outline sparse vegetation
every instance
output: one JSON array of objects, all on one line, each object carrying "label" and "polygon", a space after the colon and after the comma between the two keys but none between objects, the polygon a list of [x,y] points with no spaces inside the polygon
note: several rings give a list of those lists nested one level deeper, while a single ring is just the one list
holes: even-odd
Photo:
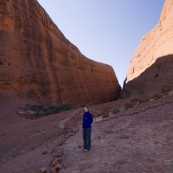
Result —
[{"label": "sparse vegetation", "polygon": [[24,108],[22,109],[23,108],[18,108],[18,113],[23,116],[24,116],[28,119],[33,119],[31,120],[39,118],[53,114],[59,113],[65,111],[70,110],[74,107],[72,105],[68,104],[62,104],[46,107],[43,105],[35,105],[31,106],[30,104],[26,104]]},{"label": "sparse vegetation", "polygon": [[45,117],[47,115],[54,114],[65,111],[73,109],[72,108],[72,106],[68,104],[61,104],[63,105],[52,106],[45,108],[44,108],[41,110],[45,113]]}]

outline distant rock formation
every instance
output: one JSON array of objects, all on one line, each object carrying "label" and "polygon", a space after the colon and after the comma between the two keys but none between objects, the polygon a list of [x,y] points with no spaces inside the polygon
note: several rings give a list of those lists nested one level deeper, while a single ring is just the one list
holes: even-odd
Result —
[{"label": "distant rock formation", "polygon": [[78,49],[78,48],[68,41],[50,18],[43,8],[39,4],[36,0],[0,0],[0,95],[7,93],[11,93],[21,99],[29,99],[44,103],[54,104],[58,103],[83,104],[93,104],[111,101],[116,99],[121,89],[113,69],[111,66],[93,61],[85,57]]},{"label": "distant rock formation", "polygon": [[140,44],[134,53],[127,73],[127,77],[124,83],[123,90],[120,95],[120,98],[125,98],[130,96],[141,95],[151,95],[159,91],[163,85],[168,84],[173,85],[173,0],[166,0],[162,10],[161,16],[159,21],[157,25],[149,32],[143,37]]}]

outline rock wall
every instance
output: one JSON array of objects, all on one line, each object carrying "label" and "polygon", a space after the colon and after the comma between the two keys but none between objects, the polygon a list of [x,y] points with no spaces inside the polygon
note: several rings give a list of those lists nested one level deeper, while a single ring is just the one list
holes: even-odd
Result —
[{"label": "rock wall", "polygon": [[160,91],[160,88],[165,84],[169,84],[173,85],[173,61],[172,63],[173,53],[173,0],[166,0],[164,5],[162,9],[161,17],[157,25],[149,32],[143,37],[140,44],[133,54],[127,73],[127,77],[124,83],[123,90],[119,97],[127,97],[137,95],[150,95]]},{"label": "rock wall", "polygon": [[7,92],[13,93],[17,98],[34,100],[43,103],[55,104],[57,103],[86,104],[95,104],[115,100],[121,90],[116,76],[112,67],[108,65],[96,62],[85,57],[78,49],[78,48],[68,41],[36,0],[0,0],[0,81],[0,94]]}]

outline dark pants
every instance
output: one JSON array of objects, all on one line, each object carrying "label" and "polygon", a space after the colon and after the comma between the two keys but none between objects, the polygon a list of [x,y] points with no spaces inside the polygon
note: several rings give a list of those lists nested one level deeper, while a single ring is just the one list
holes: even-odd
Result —
[{"label": "dark pants", "polygon": [[87,129],[83,128],[83,137],[84,145],[84,149],[89,150],[90,150],[91,146],[91,128],[85,128]]}]

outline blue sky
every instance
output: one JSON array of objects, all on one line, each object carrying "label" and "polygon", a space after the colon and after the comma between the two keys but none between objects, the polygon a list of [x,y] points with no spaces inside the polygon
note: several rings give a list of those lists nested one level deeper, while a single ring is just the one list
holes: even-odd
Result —
[{"label": "blue sky", "polygon": [[81,52],[87,57],[96,61],[105,63],[110,65],[113,67],[119,82],[122,87],[124,80],[126,77],[127,70],[134,51],[140,43],[141,38],[155,26],[159,20],[163,4],[164,4],[165,0],[56,0],[52,1],[44,0],[37,0],[41,5],[47,12],[54,22],[65,36],[68,40],[78,47]]}]

